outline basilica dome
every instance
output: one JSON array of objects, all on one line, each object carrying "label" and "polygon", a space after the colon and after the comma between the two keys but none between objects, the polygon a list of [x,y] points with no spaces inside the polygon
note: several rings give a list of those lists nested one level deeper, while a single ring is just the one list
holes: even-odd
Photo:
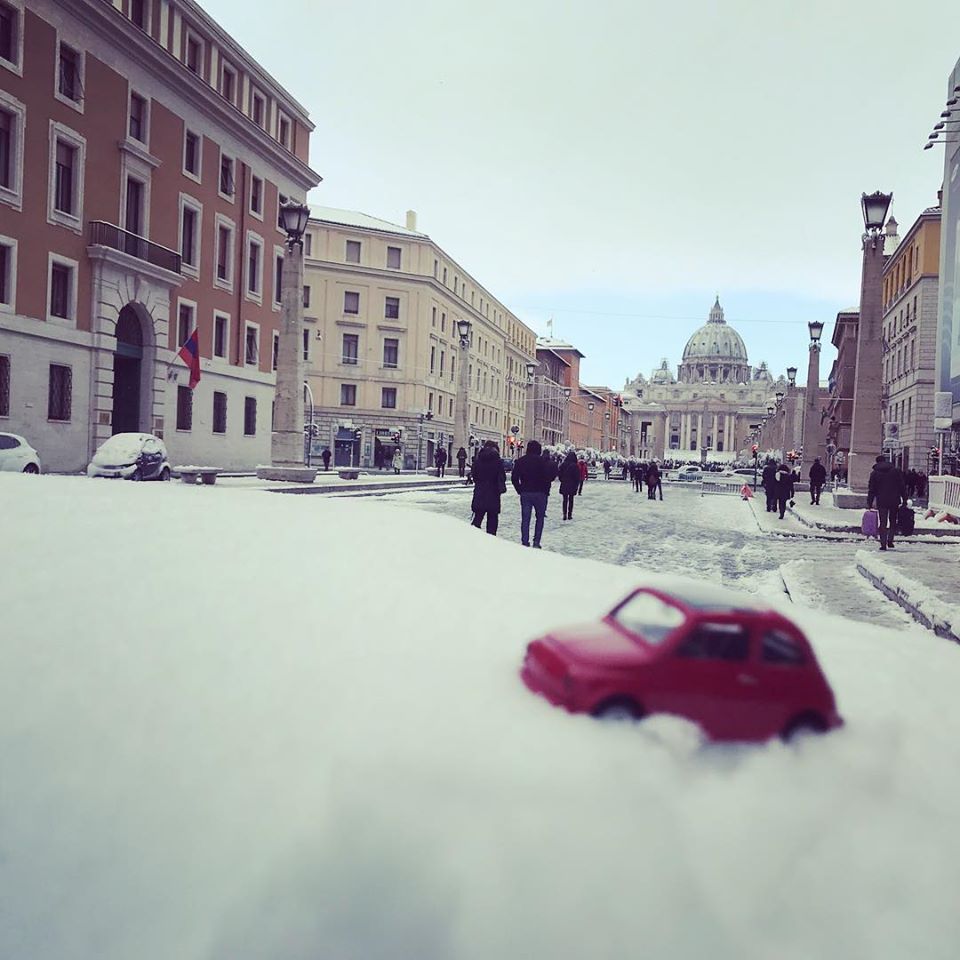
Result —
[{"label": "basilica dome", "polygon": [[725,322],[723,310],[718,298],[710,312],[708,321],[690,337],[684,350],[680,370],[680,381],[685,382],[748,382],[751,376],[746,348],[740,335]]}]

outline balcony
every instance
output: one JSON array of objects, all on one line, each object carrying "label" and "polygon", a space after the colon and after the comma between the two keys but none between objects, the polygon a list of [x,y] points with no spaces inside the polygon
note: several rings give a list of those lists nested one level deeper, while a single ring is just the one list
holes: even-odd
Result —
[{"label": "balcony", "polygon": [[149,241],[144,238],[102,221],[91,221],[89,225],[90,229],[90,245],[101,246],[121,252],[159,268],[178,274],[181,272],[181,257],[179,253]]}]

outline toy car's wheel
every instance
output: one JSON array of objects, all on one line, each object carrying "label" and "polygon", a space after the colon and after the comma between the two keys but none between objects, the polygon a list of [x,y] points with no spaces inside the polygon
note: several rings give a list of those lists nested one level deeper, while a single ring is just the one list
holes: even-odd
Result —
[{"label": "toy car's wheel", "polygon": [[169,481],[171,477],[170,470],[166,467],[164,467],[161,472],[159,478],[162,481]]},{"label": "toy car's wheel", "polygon": [[30,474],[35,475],[40,473],[39,469],[36,464],[30,463],[25,466],[22,472],[26,474]]},{"label": "toy car's wheel", "polygon": [[826,722],[820,715],[813,712],[809,712],[793,718],[784,728],[781,734],[781,739],[785,742],[790,742],[801,737],[816,734],[823,734],[827,728]]},{"label": "toy car's wheel", "polygon": [[130,477],[131,480],[137,482],[142,481],[143,477],[141,471],[138,466]]},{"label": "toy car's wheel", "polygon": [[593,716],[604,721],[615,722],[632,722],[643,718],[643,710],[637,702],[627,697],[617,697],[604,701],[593,710]]}]

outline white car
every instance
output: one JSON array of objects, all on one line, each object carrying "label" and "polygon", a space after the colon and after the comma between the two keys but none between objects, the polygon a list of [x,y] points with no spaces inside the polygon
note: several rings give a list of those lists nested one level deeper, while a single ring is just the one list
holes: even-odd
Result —
[{"label": "white car", "polygon": [[119,433],[111,437],[99,447],[87,468],[87,476],[94,477],[121,478],[135,480],[170,480],[171,470],[166,449],[162,441],[154,435],[138,433]]},{"label": "white car", "polygon": [[677,472],[676,480],[681,481],[701,481],[703,478],[703,470],[698,466],[688,465],[680,468]]},{"label": "white car", "polygon": [[0,433],[0,471],[19,472],[31,474],[40,474],[41,466],[38,452],[21,436],[9,433]]}]

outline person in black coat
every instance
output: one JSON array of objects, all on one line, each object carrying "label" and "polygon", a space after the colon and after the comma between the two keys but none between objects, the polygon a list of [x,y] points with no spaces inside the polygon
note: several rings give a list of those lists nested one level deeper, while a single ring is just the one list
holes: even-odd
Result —
[{"label": "person in black coat", "polygon": [[761,478],[761,483],[766,495],[766,508],[767,512],[775,512],[777,501],[776,479],[777,475],[777,465],[774,461],[769,460],[762,471]]},{"label": "person in black coat", "polygon": [[501,505],[501,494],[506,492],[506,473],[496,444],[492,441],[487,441],[477,455],[472,466],[472,474],[475,487],[471,505],[473,513],[472,525],[480,529],[484,516],[486,516],[486,533],[496,536]]},{"label": "person in black coat", "polygon": [[826,470],[818,456],[811,466],[809,472],[811,504],[819,505],[821,492],[826,480]]},{"label": "person in black coat", "polygon": [[521,513],[521,540],[524,546],[530,546],[529,528],[532,512],[536,516],[532,547],[539,548],[545,519],[547,503],[551,484],[557,475],[550,459],[542,455],[542,449],[539,441],[531,440],[527,446],[527,452],[516,461],[511,476],[511,481],[520,497]]},{"label": "person in black coat", "polygon": [[794,480],[793,471],[785,464],[781,464],[777,470],[773,484],[775,493],[776,505],[779,511],[779,518],[783,520],[788,500],[792,500],[794,493]]},{"label": "person in black coat", "polygon": [[898,510],[901,504],[907,504],[906,488],[903,473],[890,462],[878,455],[868,482],[868,510],[876,502],[879,515],[879,530],[880,550],[894,547],[893,539]]},{"label": "person in black coat", "polygon": [[655,461],[651,461],[651,463],[647,466],[645,474],[645,480],[648,490],[648,499],[652,500],[656,499],[656,494],[659,489],[661,501],[663,499],[662,494],[661,477],[659,469]]},{"label": "person in black coat", "polygon": [[574,500],[580,484],[580,472],[576,454],[571,450],[566,456],[561,465],[558,474],[560,483],[559,488],[562,496],[563,520],[572,520],[572,515]]},{"label": "person in black coat", "polygon": [[461,478],[465,477],[465,467],[467,459],[467,452],[461,445],[456,454],[456,458],[458,465],[458,471]]}]

